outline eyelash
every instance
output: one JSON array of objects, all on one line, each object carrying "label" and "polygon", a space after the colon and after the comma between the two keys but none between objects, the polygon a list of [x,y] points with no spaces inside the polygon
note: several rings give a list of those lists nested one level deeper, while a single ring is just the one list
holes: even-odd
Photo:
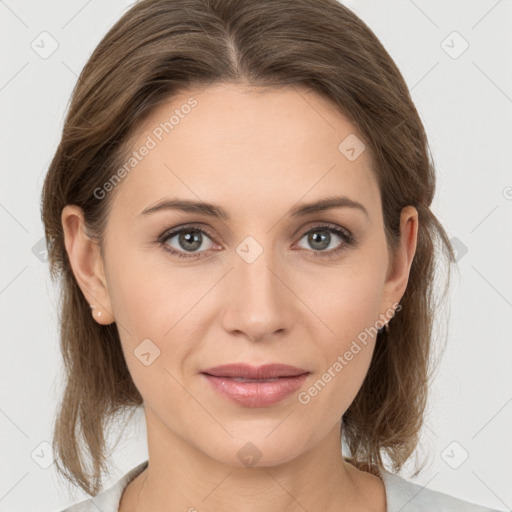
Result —
[{"label": "eyelash", "polygon": [[[355,237],[349,231],[327,223],[320,223],[305,231],[301,234],[299,240],[309,233],[322,230],[331,232],[340,237],[343,242],[338,248],[327,251],[316,251],[312,250],[314,257],[330,258],[335,257],[355,243]],[[176,229],[167,230],[158,237],[157,242],[162,246],[164,250],[179,258],[193,258],[197,260],[207,256],[203,255],[206,251],[188,254],[172,249],[169,245],[165,243],[168,239],[183,232],[196,231],[206,235],[213,240],[214,236],[204,228],[193,225],[187,225]]]}]

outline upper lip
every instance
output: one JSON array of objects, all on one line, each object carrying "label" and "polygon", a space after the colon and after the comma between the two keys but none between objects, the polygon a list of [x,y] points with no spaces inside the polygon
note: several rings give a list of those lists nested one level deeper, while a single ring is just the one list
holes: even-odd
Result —
[{"label": "upper lip", "polygon": [[271,364],[266,364],[259,366],[255,366],[245,363],[235,363],[222,365],[206,369],[200,372],[208,375],[233,378],[264,379],[269,379],[279,377],[285,377],[296,376],[308,373],[310,372],[304,369],[288,365],[275,363]]}]

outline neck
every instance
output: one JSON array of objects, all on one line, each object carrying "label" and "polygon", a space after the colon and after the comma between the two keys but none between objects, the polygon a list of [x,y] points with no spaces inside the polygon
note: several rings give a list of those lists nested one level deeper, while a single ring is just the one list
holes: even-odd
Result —
[{"label": "neck", "polygon": [[148,442],[149,466],[127,486],[121,500],[119,512],[163,512],[174,510],[209,512],[234,509],[244,512],[287,512],[309,510],[320,510],[328,512],[368,511],[372,510],[385,511],[381,504],[385,497],[383,485],[379,478],[359,471],[342,458],[340,423],[336,424],[325,438],[308,451],[291,460],[284,460],[271,465],[249,467],[229,464],[207,455],[164,427],[146,408],[146,419],[148,427]]}]

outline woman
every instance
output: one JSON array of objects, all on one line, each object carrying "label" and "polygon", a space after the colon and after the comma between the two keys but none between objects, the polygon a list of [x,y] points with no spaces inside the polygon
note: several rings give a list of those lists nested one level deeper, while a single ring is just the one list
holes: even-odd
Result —
[{"label": "woman", "polygon": [[[68,377],[52,440],[60,473],[95,498],[66,509],[138,512],[166,510],[323,511],[490,510],[410,483],[384,468],[383,454],[397,473],[417,446],[427,397],[434,304],[434,271],[441,256],[455,262],[448,236],[430,209],[436,181],[424,129],[399,70],[370,29],[348,9],[333,0],[143,0],[130,9],[101,41],[82,72],[73,95],[60,144],[45,181],[42,205],[52,276],[62,275],[61,344]],[[100,491],[107,462],[104,434],[109,421],[142,405],[145,413],[149,458],[108,489]],[[342,454],[342,439],[351,455]]]}]

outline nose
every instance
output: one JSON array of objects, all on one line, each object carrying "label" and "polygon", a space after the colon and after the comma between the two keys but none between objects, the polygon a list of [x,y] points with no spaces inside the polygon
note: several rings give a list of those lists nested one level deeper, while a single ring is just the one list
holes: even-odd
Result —
[{"label": "nose", "polygon": [[242,256],[237,253],[234,259],[234,267],[225,280],[223,317],[222,321],[225,331],[240,336],[244,336],[252,341],[261,341],[274,338],[289,331],[297,317],[295,298],[287,281],[286,272],[277,263],[270,249],[265,249],[253,262],[241,252]]}]

